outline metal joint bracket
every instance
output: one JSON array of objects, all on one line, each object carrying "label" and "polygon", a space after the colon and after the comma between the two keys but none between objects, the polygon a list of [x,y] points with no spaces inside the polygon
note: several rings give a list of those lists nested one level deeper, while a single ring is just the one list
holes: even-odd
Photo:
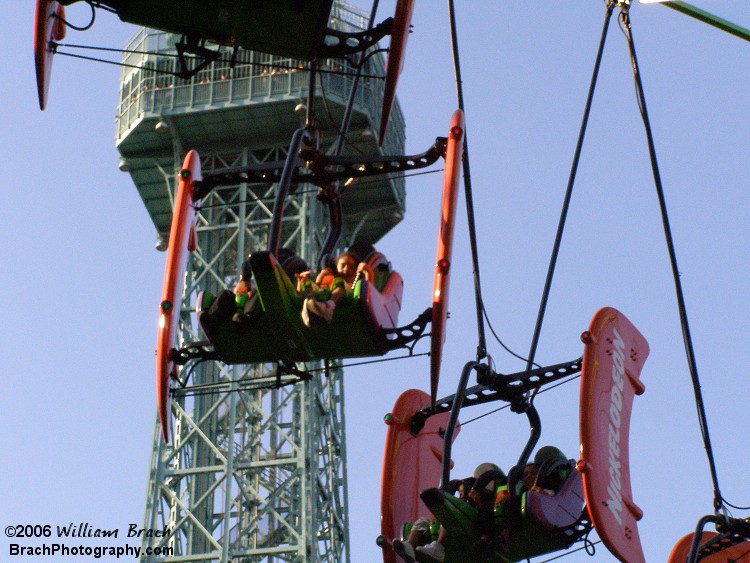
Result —
[{"label": "metal joint bracket", "polygon": [[401,327],[379,331],[384,341],[385,346],[389,351],[401,348],[406,348],[412,351],[412,346],[408,346],[419,340],[424,334],[427,323],[431,322],[432,312],[432,308],[428,308],[411,323]]},{"label": "metal joint bracket", "polygon": [[381,39],[387,35],[390,35],[393,27],[393,18],[390,17],[370,30],[366,30],[358,32],[345,32],[338,30],[330,29],[326,30],[325,41],[318,53],[318,58],[340,58],[352,54],[362,52],[375,45]]},{"label": "metal joint bracket", "polygon": [[[292,181],[296,183],[308,182],[320,187],[324,187],[337,181],[399,172],[403,173],[428,167],[435,163],[440,157],[444,156],[447,139],[439,136],[434,145],[419,155],[395,156],[380,155],[374,156],[337,156],[325,155],[317,151],[305,151],[304,160],[299,159],[298,168],[294,173]],[[195,199],[203,199],[214,187],[249,183],[275,183],[280,181],[285,161],[279,161],[225,169],[204,173],[202,181],[195,183]]]},{"label": "metal joint bracket", "polygon": [[[466,389],[462,402],[464,407],[478,405],[501,400],[513,404],[522,399],[525,393],[544,385],[575,374],[581,372],[582,358],[575,360],[547,367],[511,374],[499,374],[486,370],[479,371],[477,378],[479,385]],[[451,410],[456,399],[455,394],[438,400],[434,408],[429,406],[424,407],[415,413],[412,419],[412,428],[421,428],[430,416]]]}]

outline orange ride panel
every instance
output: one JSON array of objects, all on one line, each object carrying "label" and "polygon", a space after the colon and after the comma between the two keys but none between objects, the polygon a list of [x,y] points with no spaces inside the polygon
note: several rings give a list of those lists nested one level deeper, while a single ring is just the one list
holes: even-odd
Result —
[{"label": "orange ride panel", "polygon": [[[439,433],[440,429],[446,427],[450,413],[442,413],[428,418],[425,425],[416,437],[411,434],[410,421],[415,412],[428,404],[429,395],[423,391],[412,389],[401,394],[386,419],[388,426],[384,450],[381,483],[381,535],[386,541],[383,551],[384,563],[396,563],[396,556],[390,547],[390,540],[401,536],[401,530],[404,523],[413,522],[420,517],[431,518],[429,510],[420,500],[419,493],[425,489],[439,486],[442,477],[443,439]],[[461,429],[458,424],[454,433],[454,440]]]},{"label": "orange ride panel", "polygon": [[603,308],[596,313],[589,328],[581,337],[585,345],[582,368],[580,407],[581,460],[578,465],[583,474],[584,491],[587,505],[594,527],[605,545],[619,560],[629,563],[645,563],[637,525],[643,512],[633,503],[629,470],[629,436],[630,418],[634,397],[646,391],[638,376],[649,353],[648,343],[631,322],[620,312],[612,308]]},{"label": "orange ride panel", "polygon": [[[700,563],[750,563],[750,541],[746,541],[730,547],[719,552],[700,559]],[[682,538],[674,547],[668,559],[668,563],[685,563],[689,555],[693,539],[695,534],[691,533]],[[701,538],[701,546],[718,535],[716,532],[703,532]]]},{"label": "orange ride panel", "polygon": [[200,158],[196,150],[190,150],[185,158],[179,176],[168,246],[162,295],[159,314],[156,355],[156,375],[157,403],[162,435],[165,442],[169,441],[171,417],[169,406],[169,397],[170,377],[174,375],[175,366],[172,361],[172,351],[174,347],[180,314],[180,307],[184,285],[184,276],[189,254],[195,247],[195,224],[197,217],[197,210],[194,203],[194,182],[201,180]]},{"label": "orange ride panel", "polygon": [[395,12],[386,69],[379,135],[379,144],[382,146],[393,105],[395,101],[395,95],[398,79],[403,68],[406,46],[408,38],[415,0],[398,0]]},{"label": "orange ride panel", "polygon": [[454,233],[455,215],[464,144],[464,116],[462,110],[456,110],[452,117],[446,151],[442,195],[441,216],[438,237],[432,303],[431,356],[430,390],[432,405],[436,402],[442,356],[442,350],[446,335],[446,323],[448,311],[448,303],[450,272]]},{"label": "orange ride panel", "polygon": [[37,0],[35,16],[34,37],[34,48],[36,75],[39,105],[42,111],[46,108],[54,51],[50,45],[50,41],[61,41],[65,35],[65,25],[62,20],[64,16],[64,8],[54,0]]}]

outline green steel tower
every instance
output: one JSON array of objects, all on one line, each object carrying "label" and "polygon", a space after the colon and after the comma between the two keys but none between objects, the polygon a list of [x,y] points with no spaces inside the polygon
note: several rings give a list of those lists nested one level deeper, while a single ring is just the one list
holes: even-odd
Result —
[{"label": "green steel tower", "polygon": [[[273,364],[229,366],[216,362],[202,362],[181,373],[182,386],[170,398],[175,427],[171,444],[164,443],[155,425],[143,527],[169,530],[167,537],[143,539],[144,561],[291,562],[337,562],[349,560],[343,371],[336,367],[326,376],[316,370],[308,381],[292,383]],[[230,66],[231,51],[187,80],[176,77],[175,37],[142,28],[127,47],[115,127],[121,170],[129,172],[156,228],[158,249],[166,248],[177,173],[187,150],[198,150],[204,171],[285,160],[293,131],[304,121],[309,72],[299,61],[241,49]],[[202,203],[197,232],[198,244],[187,270],[180,325],[182,343],[203,339],[194,312],[199,291],[217,292],[236,283],[240,265],[250,252],[265,249],[272,213],[275,185],[246,183],[214,189]],[[358,242],[374,243],[401,220],[404,210],[404,180],[379,177],[346,192],[342,247]],[[313,266],[327,233],[327,209],[316,200],[315,186],[299,185],[286,202],[281,242]],[[314,98],[323,148],[332,145],[352,87],[354,70],[348,61],[322,60]],[[380,79],[364,78],[357,90],[346,149],[378,155],[376,133],[382,96]],[[335,2],[329,26],[348,32],[367,28],[367,16],[343,2]],[[397,105],[381,153],[398,155],[404,153],[404,121]],[[384,75],[381,56],[369,58],[363,72],[368,77]],[[154,287],[155,317],[159,289]]]}]

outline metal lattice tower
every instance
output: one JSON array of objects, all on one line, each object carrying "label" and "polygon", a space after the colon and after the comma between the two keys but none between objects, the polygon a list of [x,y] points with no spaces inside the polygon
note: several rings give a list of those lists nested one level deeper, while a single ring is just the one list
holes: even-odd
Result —
[{"label": "metal lattice tower", "polygon": [[[228,366],[214,362],[204,362],[181,372],[186,387],[177,391],[171,401],[174,420],[173,442],[166,446],[155,428],[143,527],[172,531],[167,538],[144,538],[142,548],[170,548],[168,554],[142,556],[143,561],[339,562],[349,560],[343,372],[335,366],[327,374],[317,365],[308,365],[315,375],[308,382],[285,385],[284,377],[277,378],[275,365]],[[121,169],[129,171],[157,230],[157,248],[165,248],[177,173],[187,149],[198,149],[204,171],[285,159],[292,132],[302,123],[298,105],[306,99],[309,75],[298,61],[242,50],[234,67],[218,61],[187,81],[159,72],[175,70],[174,36],[143,29],[126,48],[130,52],[122,75],[116,134]],[[215,189],[203,202],[198,224],[199,246],[188,267],[181,322],[182,343],[203,339],[194,312],[199,291],[217,292],[236,283],[240,264],[252,251],[265,249],[276,186],[243,184]],[[358,186],[344,202],[344,247],[356,241],[375,242],[404,216],[404,179],[380,179]],[[312,265],[326,235],[327,212],[315,199],[315,187],[301,184],[287,201],[281,242]],[[372,123],[377,123],[381,97],[379,80],[362,80],[350,131],[350,141],[367,155],[378,152]],[[330,112],[333,123],[340,120],[353,78],[336,72],[322,74],[316,90],[316,111]],[[364,15],[337,1],[329,25],[349,30],[366,27]],[[404,154],[404,119],[396,106],[383,153]],[[321,131],[323,147],[329,146],[335,133],[326,116]],[[383,76],[381,57],[372,57],[364,74]],[[322,68],[353,73],[347,62],[324,61]]]}]

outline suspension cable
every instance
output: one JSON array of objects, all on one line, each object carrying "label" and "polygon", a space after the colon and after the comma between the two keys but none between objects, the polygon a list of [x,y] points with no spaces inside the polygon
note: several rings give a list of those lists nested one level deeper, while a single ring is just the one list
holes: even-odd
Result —
[{"label": "suspension cable", "polygon": [[638,65],[628,9],[623,9],[620,16],[623,31],[627,40],[636,89],[638,107],[644,124],[653,176],[661,213],[664,233],[671,265],[677,300],[684,345],[694,392],[700,428],[707,456],[714,489],[714,509],[718,512],[722,507],[723,501],[719,486],[717,473],[710,438],[707,419],[702,396],[701,388],[688,320],[687,313],[673,239],[670,226],[665,197],[657,160],[654,141],[647,110],[644,92]]},{"label": "suspension cable", "polygon": [[570,549],[564,553],[560,554],[544,560],[540,561],[540,563],[547,563],[551,561],[558,560],[584,550],[591,556],[594,555],[594,546],[603,543],[599,540],[592,542],[586,539],[582,547]]},{"label": "suspension cable", "polygon": [[[588,94],[568,182],[549,265],[532,340],[527,362],[527,369],[531,369],[534,364],[535,357],[555,269],[571,198],[592,103],[608,30],[614,5],[614,1],[610,0],[606,6],[606,13],[598,50]],[[532,399],[537,394],[536,390],[532,395]]]},{"label": "suspension cable", "polygon": [[[464,427],[471,423],[511,407],[511,403],[506,403],[506,404],[476,416],[461,423],[461,427]],[[582,375],[578,374],[566,379],[562,380],[552,385],[545,387],[540,387],[538,393],[538,394],[542,394],[568,383],[572,382],[581,377]]]},{"label": "suspension cable", "polygon": [[[486,357],[486,341],[484,328],[483,309],[477,243],[469,159],[468,134],[465,130],[464,134],[463,163],[462,161],[468,225],[472,259],[477,320],[478,341],[477,352],[477,361],[481,360]],[[453,0],[448,0],[451,38],[458,103],[459,109],[466,115],[465,111],[459,54],[455,13]]]},{"label": "suspension cable", "polygon": [[[366,58],[366,53],[362,52],[359,57],[355,66],[357,67],[349,97],[346,104],[342,121],[337,137],[331,150],[331,154],[337,156],[341,154],[343,150],[344,143],[350,124],[360,79],[363,73],[363,68],[362,61]],[[379,3],[379,0],[373,0],[372,6],[368,23],[368,31],[373,29]]]},{"label": "suspension cable", "polygon": [[[493,335],[495,339],[504,350],[512,356],[524,362],[528,362],[528,359],[515,352],[504,343],[495,330],[491,322],[483,302],[482,304],[482,309],[484,317],[491,334]],[[533,362],[533,367],[541,368],[540,364]]]},{"label": "suspension cable", "polygon": [[[74,58],[146,71],[156,74],[178,76],[177,72],[124,63],[105,59],[80,55],[58,50],[62,48],[86,50],[125,55],[153,55],[153,52],[138,50],[131,50],[51,41],[50,44],[57,54]],[[238,64],[255,68],[261,68],[283,70],[298,72],[309,72],[309,67],[283,63],[265,63],[245,61],[240,61]],[[384,76],[359,72],[317,68],[316,73],[340,76],[356,77],[378,80],[384,80]],[[214,62],[232,65],[232,58],[218,57]],[[178,59],[180,55],[168,53],[159,53],[160,57],[167,59]],[[193,56],[188,56],[184,58],[190,62],[201,61],[201,57]]]},{"label": "suspension cable", "polygon": [[[255,390],[261,388],[271,388],[294,384],[299,382],[290,380],[280,384],[259,384],[256,378],[250,377],[248,378],[243,378],[232,381],[222,381],[214,383],[201,384],[188,387],[184,385],[180,393],[181,396],[217,395],[222,393],[239,392],[250,390]],[[335,367],[343,370],[347,368],[366,365],[410,359],[429,355],[429,353],[421,353],[417,354],[413,354],[348,363],[341,363]],[[312,376],[313,374],[325,372],[329,369],[325,366],[301,370],[307,376]],[[230,383],[236,383],[243,387],[227,390],[223,389]],[[487,415],[481,415],[480,418]]]},{"label": "suspension cable", "polygon": [[87,1],[91,9],[91,18],[88,24],[82,26],[78,26],[73,24],[69,21],[62,17],[56,13],[53,14],[53,17],[59,20],[66,26],[74,30],[79,31],[86,31],[94,25],[96,17],[96,11],[94,5]]},{"label": "suspension cable", "polygon": [[[366,55],[363,51],[357,60],[356,71],[342,118],[341,125],[338,129],[337,137],[327,153],[336,156],[342,154],[351,121],[358,88],[364,65],[360,64],[365,60]],[[318,267],[322,270],[326,256],[332,253],[338,244],[341,234],[343,210],[340,199],[337,197],[327,204],[329,215],[330,226],[317,258]],[[380,0],[373,0],[368,23],[368,31],[373,28]],[[344,188],[339,181],[333,185],[333,190],[336,196],[340,196]]]}]

